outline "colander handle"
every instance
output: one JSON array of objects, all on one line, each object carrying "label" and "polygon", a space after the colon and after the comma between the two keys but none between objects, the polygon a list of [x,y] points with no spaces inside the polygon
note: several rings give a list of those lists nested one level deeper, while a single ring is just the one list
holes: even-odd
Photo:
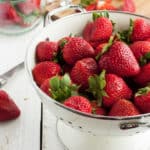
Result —
[{"label": "colander handle", "polygon": [[72,9],[76,10],[80,12],[86,12],[86,10],[78,5],[74,5],[68,4],[70,5],[63,6],[55,9],[49,12],[46,17],[45,21],[45,25],[47,25],[53,22],[52,17],[54,14],[64,11],[68,9]]},{"label": "colander handle", "polygon": [[125,122],[120,124],[120,129],[122,130],[126,130],[135,128],[140,127],[145,127],[150,128],[150,124],[147,122]]}]

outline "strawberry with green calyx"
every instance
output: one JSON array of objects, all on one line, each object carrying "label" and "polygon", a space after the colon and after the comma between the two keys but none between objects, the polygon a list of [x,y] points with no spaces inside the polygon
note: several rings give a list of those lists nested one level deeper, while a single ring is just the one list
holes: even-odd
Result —
[{"label": "strawberry with green calyx", "polygon": [[139,91],[135,94],[134,101],[134,102],[138,109],[143,113],[150,113],[150,87],[148,86],[143,88],[142,88],[138,90]]},{"label": "strawberry with green calyx", "polygon": [[43,83],[40,88],[48,95],[52,97],[54,99],[61,102],[70,97],[70,96],[77,95],[77,91],[79,87],[72,83],[68,74],[65,74],[65,75],[61,77],[62,76],[55,76],[49,79],[48,79],[44,82]]},{"label": "strawberry with green calyx", "polygon": [[[108,51],[108,50],[112,45],[114,40],[114,36],[111,36],[108,42],[109,43],[106,43],[102,45],[100,45],[99,49],[100,47],[99,51],[100,51],[95,58],[97,59],[95,60],[99,60],[99,59],[104,53]],[[102,46],[102,47],[101,48],[101,46]],[[97,47],[97,49],[98,49],[98,48]],[[97,53],[97,50],[96,51]]]},{"label": "strawberry with green calyx", "polygon": [[147,64],[141,67],[140,72],[133,78],[136,83],[142,86],[146,86],[150,81],[150,63]]},{"label": "strawberry with green calyx", "polygon": [[92,93],[95,98],[98,102],[98,104],[100,107],[103,103],[103,106],[110,108],[118,99],[122,98],[126,98],[130,99],[132,95],[132,93],[131,89],[130,89],[122,78],[114,74],[106,74],[106,72],[104,69],[99,76],[97,75],[91,76],[89,79],[89,87],[88,91]]},{"label": "strawberry with green calyx", "polygon": [[108,18],[109,16],[108,12],[102,12],[100,13],[93,13],[93,20],[94,20],[92,28],[91,35],[90,37],[91,41],[108,41],[108,40],[112,34],[113,30],[113,25],[110,19]]},{"label": "strawberry with green calyx", "polygon": [[126,117],[129,116],[139,115],[140,113],[138,109],[136,107],[131,101],[125,99],[121,99],[117,101],[112,107],[109,113],[109,116]]},{"label": "strawberry with green calyx", "polygon": [[102,55],[99,60],[99,68],[100,70],[104,69],[109,73],[113,73],[118,75],[119,76],[124,77],[128,77],[137,75],[140,71],[140,67],[134,55],[129,46],[125,43],[121,41],[115,41],[112,45],[107,52]]},{"label": "strawberry with green calyx", "polygon": [[131,49],[134,54],[134,55],[138,61],[138,63],[139,61],[141,65],[143,65],[147,64],[150,60],[150,42],[148,41],[137,41],[132,44],[130,46]]},{"label": "strawberry with green calyx", "polygon": [[82,96],[72,96],[70,97],[64,101],[64,105],[73,109],[83,112],[87,113],[91,113],[92,111],[92,109],[90,101],[86,98]]},{"label": "strawberry with green calyx", "polygon": [[95,5],[97,2],[97,0],[81,0],[80,4],[81,6],[86,8],[87,7],[90,5]]},{"label": "strawberry with green calyx", "polygon": [[129,44],[131,43],[131,37],[133,30],[134,21],[131,19],[130,20],[129,28],[128,29],[117,33],[117,38]]}]

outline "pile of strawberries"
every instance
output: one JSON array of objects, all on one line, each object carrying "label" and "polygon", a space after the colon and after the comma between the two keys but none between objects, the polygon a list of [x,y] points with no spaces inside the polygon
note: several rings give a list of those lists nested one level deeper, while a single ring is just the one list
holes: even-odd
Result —
[{"label": "pile of strawberries", "polygon": [[99,115],[118,116],[131,116],[146,113],[150,113],[150,60],[150,24],[143,19],[139,18],[134,20],[130,19],[130,25],[128,30],[118,32],[114,30],[115,23],[109,19],[109,14],[105,11],[100,13],[93,13],[93,21],[87,23],[82,33],[82,37],[68,36],[65,37],[56,42],[47,40],[39,42],[36,48],[36,65],[32,71],[34,80],[37,84],[47,95],[69,107],[86,113],[91,113]]},{"label": "pile of strawberries", "polygon": [[2,0],[2,2],[0,2],[0,26],[4,26],[13,25],[15,24],[20,25],[24,27],[32,25],[35,21],[40,15],[39,6],[40,8],[40,0],[13,0],[5,1]]}]

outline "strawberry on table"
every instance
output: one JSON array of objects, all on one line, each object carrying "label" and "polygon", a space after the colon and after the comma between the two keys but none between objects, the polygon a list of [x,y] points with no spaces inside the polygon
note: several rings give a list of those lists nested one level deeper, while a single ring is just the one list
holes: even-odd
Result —
[{"label": "strawberry on table", "polygon": [[16,104],[14,102],[5,91],[1,90],[0,91],[0,121],[5,121],[14,119],[20,116],[20,111]]},{"label": "strawberry on table", "polygon": [[57,55],[58,49],[58,44],[57,42],[49,41],[43,41],[39,43],[36,48],[36,60],[39,62],[46,61],[50,61],[54,60],[55,56]]},{"label": "strawberry on table", "polygon": [[122,78],[114,74],[106,74],[105,70],[103,70],[99,76],[97,75],[91,76],[89,79],[89,87],[88,91],[92,93],[95,98],[98,102],[98,104],[100,107],[103,103],[103,106],[110,108],[115,102],[122,98],[129,99],[130,99],[132,95],[132,91],[125,82]]},{"label": "strawberry on table", "polygon": [[117,101],[112,107],[109,113],[109,116],[113,116],[124,117],[130,116],[139,115],[140,113],[138,109],[136,107],[131,101],[125,99],[121,99]]},{"label": "strawberry on table", "polygon": [[54,99],[61,102],[62,101],[68,98],[73,95],[77,94],[77,90],[78,88],[75,84],[74,85],[70,79],[69,75],[67,74],[63,75],[65,76],[55,76],[48,79],[44,81],[40,87],[47,95],[52,97]]},{"label": "strawberry on table", "polygon": [[77,61],[72,69],[72,70],[70,74],[72,81],[78,85],[82,86],[81,87],[81,89],[85,89],[88,88],[88,78],[93,75],[98,73],[98,67],[96,61],[92,58],[84,58],[84,59]]},{"label": "strawberry on table", "polygon": [[73,96],[71,97],[70,97],[64,101],[64,105],[69,107],[73,109],[75,109],[79,111],[87,113],[91,113],[92,112],[92,108],[89,100],[86,98],[82,96]]},{"label": "strawberry on table", "polygon": [[147,64],[141,67],[139,74],[138,74],[134,77],[134,81],[140,85],[145,86],[150,82],[150,63]]},{"label": "strawberry on table", "polygon": [[99,66],[100,70],[104,69],[109,73],[113,73],[123,77],[128,77],[136,75],[140,72],[140,68],[138,63],[136,59],[128,45],[123,42],[119,41],[115,41],[110,48],[100,57],[99,62]]},{"label": "strawberry on table", "polygon": [[61,73],[61,68],[57,63],[53,62],[44,61],[46,62],[41,62],[36,65],[33,69],[32,71],[35,82],[40,86],[45,80]]},{"label": "strawberry on table", "polygon": [[139,91],[135,94],[134,101],[134,102],[138,109],[143,113],[150,113],[150,87],[147,86],[147,87],[142,88],[138,90]]},{"label": "strawberry on table", "polygon": [[132,44],[130,46],[131,49],[134,54],[134,55],[136,58],[142,65],[147,63],[148,61],[149,59],[150,61],[150,42],[148,41],[138,41],[136,42],[135,42]]},{"label": "strawberry on table", "polygon": [[94,50],[90,44],[82,38],[80,37],[73,37],[68,41],[70,42],[66,43],[63,49],[63,57],[66,62],[71,65],[74,65],[76,62],[77,61],[83,58],[92,57],[94,57]]}]

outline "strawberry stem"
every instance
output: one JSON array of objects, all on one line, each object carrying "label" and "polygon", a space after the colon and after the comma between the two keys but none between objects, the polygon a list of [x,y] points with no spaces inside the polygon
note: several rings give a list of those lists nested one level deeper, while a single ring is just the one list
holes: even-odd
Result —
[{"label": "strawberry stem", "polygon": [[142,66],[146,64],[147,64],[150,59],[150,52],[149,52],[144,55],[145,56],[140,57],[140,65]]},{"label": "strawberry stem", "polygon": [[150,91],[150,86],[149,86],[142,88],[138,90],[138,91],[135,95],[135,97],[145,95],[149,93]]}]

